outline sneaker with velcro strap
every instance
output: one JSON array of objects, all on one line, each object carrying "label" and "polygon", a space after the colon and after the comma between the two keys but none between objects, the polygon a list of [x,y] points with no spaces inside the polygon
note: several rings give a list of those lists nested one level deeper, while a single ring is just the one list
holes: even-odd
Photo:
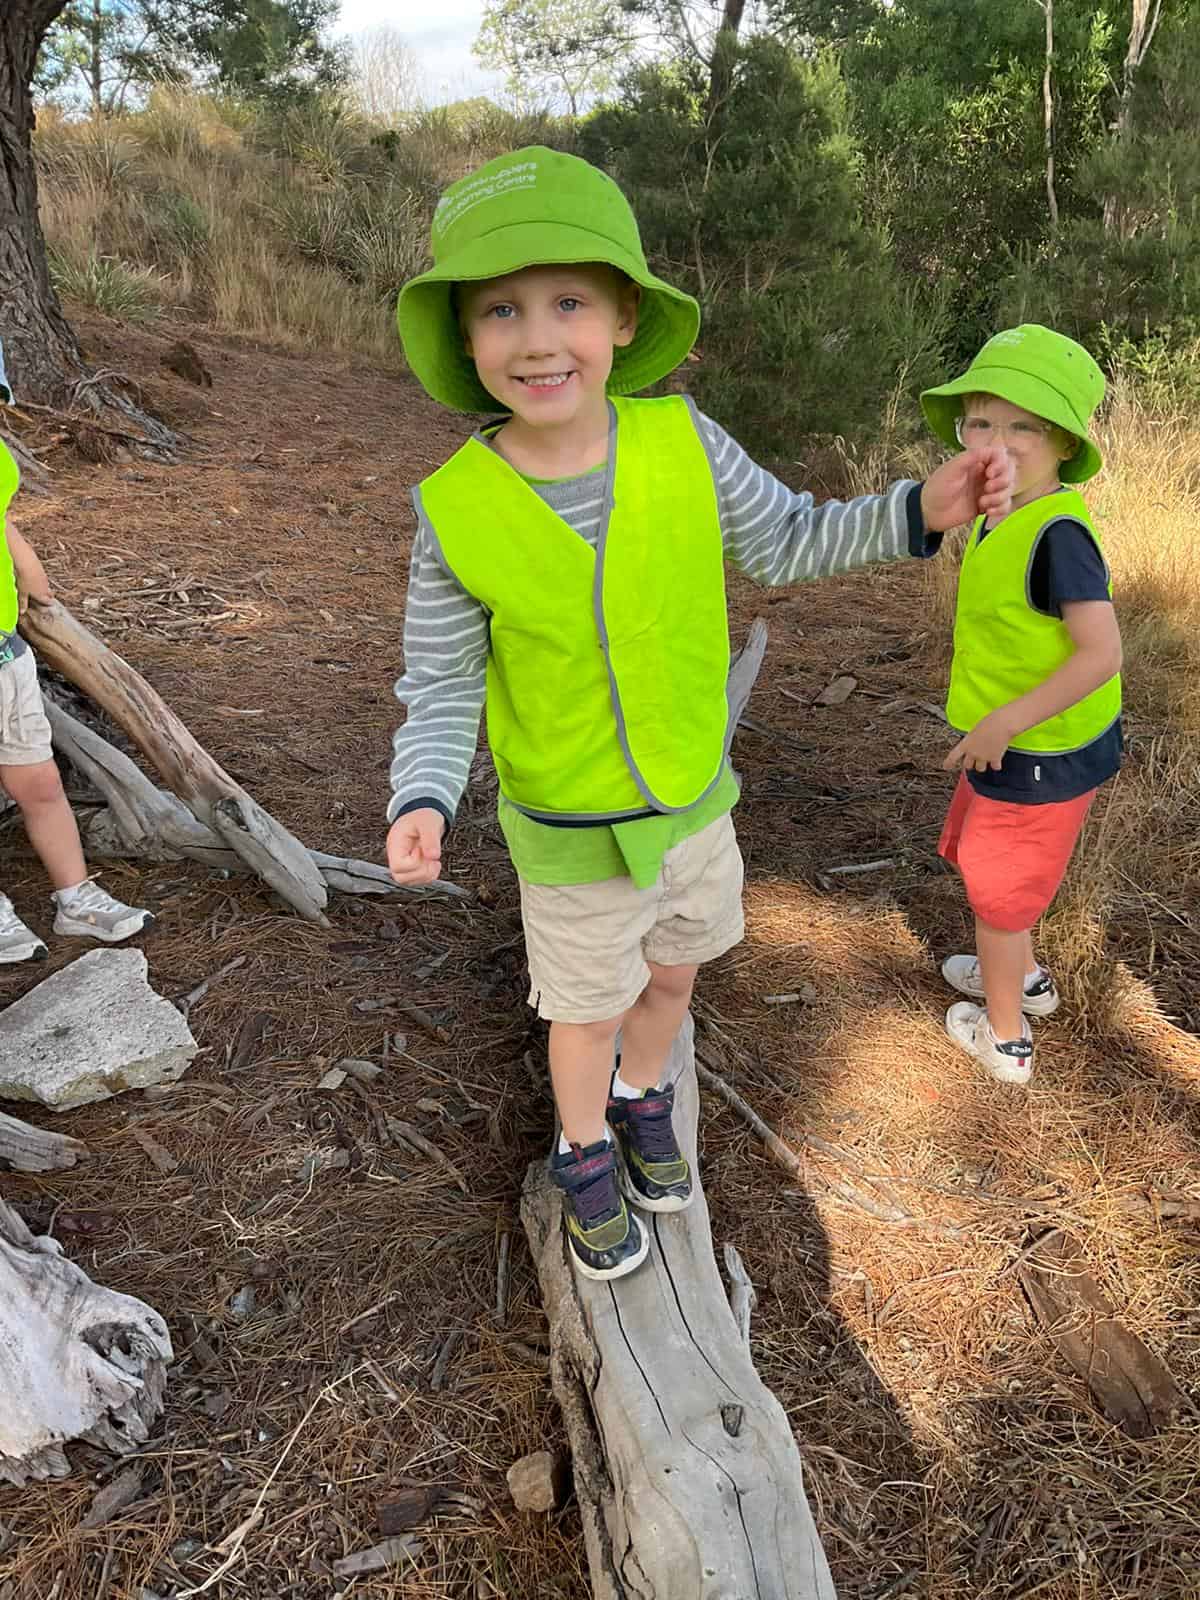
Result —
[{"label": "sneaker with velcro strap", "polygon": [[575,1267],[583,1276],[595,1280],[614,1280],[633,1272],[645,1259],[649,1249],[649,1237],[627,1205],[618,1183],[616,1150],[608,1139],[583,1147],[574,1144],[568,1152],[553,1154],[549,1166],[551,1179],[561,1192],[568,1244]]}]

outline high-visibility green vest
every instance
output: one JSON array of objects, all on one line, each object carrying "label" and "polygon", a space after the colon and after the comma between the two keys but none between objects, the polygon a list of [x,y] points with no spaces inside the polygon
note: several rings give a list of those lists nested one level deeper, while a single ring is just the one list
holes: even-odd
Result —
[{"label": "high-visibility green vest", "polygon": [[[988,714],[1032,691],[1068,660],[1076,649],[1063,621],[1036,611],[1029,598],[1030,573],[1041,534],[1056,519],[1067,516],[1085,526],[1104,558],[1100,540],[1081,495],[1071,490],[1039,498],[1010,514],[980,541],[983,518],[976,522],[964,554],[959,581],[954,637],[954,651],[946,713],[950,726],[967,733]],[[1089,745],[1112,725],[1121,712],[1121,678],[1117,674],[1078,703],[1013,738],[1011,748],[1033,754],[1065,754]]]},{"label": "high-visibility green vest", "polygon": [[19,485],[19,472],[16,462],[5,446],[0,442],[0,636],[14,632],[17,626],[18,614],[18,594],[13,562],[4,533],[4,522],[7,508]]},{"label": "high-visibility green vest", "polygon": [[491,614],[486,703],[488,736],[503,795],[532,817],[553,820],[613,821],[646,813],[684,811],[703,798],[721,776],[731,734],[726,684],[730,658],[721,530],[712,470],[686,400],[678,398],[613,400],[603,528],[595,550],[552,510],[511,465],[479,438],[471,439],[417,491],[449,571]]}]

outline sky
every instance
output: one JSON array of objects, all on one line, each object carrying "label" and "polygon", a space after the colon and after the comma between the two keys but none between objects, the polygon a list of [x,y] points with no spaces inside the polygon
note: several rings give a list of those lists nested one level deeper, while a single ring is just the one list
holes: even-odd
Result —
[{"label": "sky", "polygon": [[421,69],[426,96],[433,104],[484,93],[498,85],[499,80],[481,69],[471,56],[471,46],[480,24],[484,0],[380,0],[343,0],[341,11],[341,31],[351,34],[384,24],[397,30],[409,43]]}]

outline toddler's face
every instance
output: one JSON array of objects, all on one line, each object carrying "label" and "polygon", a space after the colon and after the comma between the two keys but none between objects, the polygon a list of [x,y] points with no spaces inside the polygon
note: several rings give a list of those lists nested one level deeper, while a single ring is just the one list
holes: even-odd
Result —
[{"label": "toddler's face", "polygon": [[1013,464],[1015,474],[1013,503],[1015,509],[1058,486],[1060,465],[1074,453],[1078,442],[1063,430],[1028,411],[996,396],[981,394],[967,397],[956,429],[960,442],[967,448],[1003,444]]},{"label": "toddler's face", "polygon": [[504,277],[459,286],[460,321],[467,352],[474,360],[481,382],[504,408],[533,427],[563,426],[603,403],[615,348],[629,345],[637,327],[637,290],[610,267],[597,264],[530,267]]}]

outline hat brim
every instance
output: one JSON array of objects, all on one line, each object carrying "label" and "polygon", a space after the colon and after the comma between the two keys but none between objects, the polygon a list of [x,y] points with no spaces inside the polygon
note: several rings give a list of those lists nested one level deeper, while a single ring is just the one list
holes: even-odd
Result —
[{"label": "hat brim", "polygon": [[397,305],[397,324],[407,363],[429,395],[454,410],[471,413],[494,411],[496,399],[484,388],[465,349],[452,298],[453,284],[499,277],[535,265],[607,264],[626,274],[642,290],[636,335],[629,346],[616,348],[607,391],[619,395],[636,393],[663,379],[683,361],[699,336],[700,312],[696,300],[650,273],[641,257],[619,250],[608,237],[573,225],[538,223],[519,223],[492,232],[403,286]]},{"label": "hat brim", "polygon": [[993,394],[1059,427],[1079,440],[1077,451],[1060,466],[1060,478],[1065,482],[1078,483],[1091,479],[1102,467],[1102,456],[1088,434],[1086,421],[1078,416],[1055,388],[1032,374],[998,365],[981,366],[977,364],[960,378],[921,393],[921,406],[928,424],[937,437],[952,450],[960,450],[962,446],[956,435],[956,423],[962,411],[961,398],[971,394]]}]

